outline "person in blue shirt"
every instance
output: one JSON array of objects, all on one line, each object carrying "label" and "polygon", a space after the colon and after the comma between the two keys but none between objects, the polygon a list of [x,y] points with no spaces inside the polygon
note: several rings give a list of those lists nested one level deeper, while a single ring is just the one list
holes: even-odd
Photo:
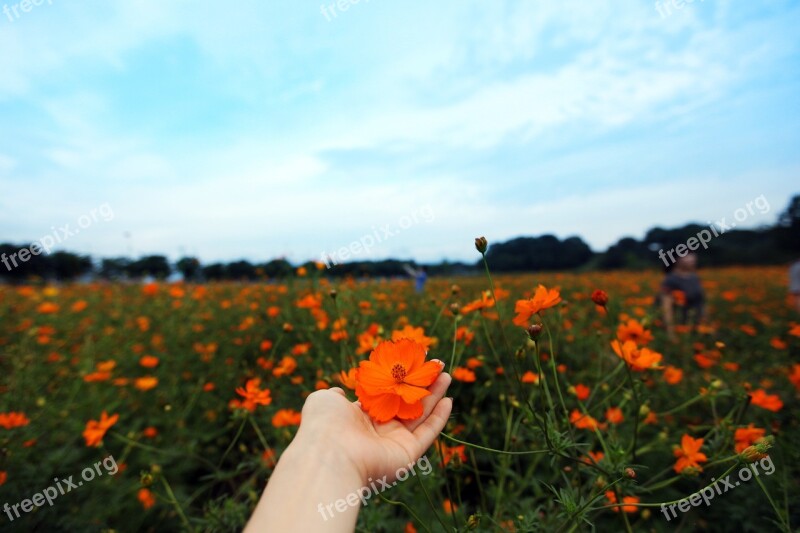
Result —
[{"label": "person in blue shirt", "polygon": [[402,265],[407,274],[415,280],[415,289],[418,294],[424,292],[424,288],[427,280],[427,275],[426,271],[424,267],[420,267],[417,269],[413,268],[410,264]]}]

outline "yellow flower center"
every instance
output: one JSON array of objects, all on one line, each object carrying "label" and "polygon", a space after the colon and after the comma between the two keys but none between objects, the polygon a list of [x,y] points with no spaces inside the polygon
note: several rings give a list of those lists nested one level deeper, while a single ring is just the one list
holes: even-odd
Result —
[{"label": "yellow flower center", "polygon": [[397,383],[402,383],[407,373],[405,368],[401,363],[397,363],[392,366],[391,372],[392,376]]}]

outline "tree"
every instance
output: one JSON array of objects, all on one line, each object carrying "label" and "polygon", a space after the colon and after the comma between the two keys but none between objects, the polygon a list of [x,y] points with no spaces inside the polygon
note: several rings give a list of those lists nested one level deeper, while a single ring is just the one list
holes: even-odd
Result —
[{"label": "tree", "polygon": [[130,264],[127,269],[128,274],[134,278],[139,278],[147,275],[162,279],[167,277],[172,272],[166,257],[159,255],[146,256]]},{"label": "tree", "polygon": [[199,260],[193,257],[182,257],[176,264],[176,268],[183,276],[186,281],[194,280],[201,271],[201,266]]}]

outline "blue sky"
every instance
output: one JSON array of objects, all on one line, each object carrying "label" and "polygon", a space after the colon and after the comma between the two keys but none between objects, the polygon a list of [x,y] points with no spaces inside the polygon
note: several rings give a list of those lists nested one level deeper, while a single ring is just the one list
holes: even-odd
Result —
[{"label": "blue sky", "polygon": [[652,1],[476,1],[360,0],[345,11],[316,0],[124,2],[45,0],[25,11],[16,0],[0,0],[0,55],[0,242],[36,240],[106,204],[113,210],[113,220],[98,219],[61,243],[61,248],[104,256],[155,253],[196,255],[205,261],[286,257],[294,261],[316,258],[390,226],[392,233],[358,259],[394,256],[422,260],[477,259],[471,241],[480,234],[495,242],[521,235],[580,235],[597,251],[625,236],[641,237],[649,227],[718,220],[763,195],[771,210],[747,216],[741,227],[773,222],[800,183],[800,3],[784,1],[742,2],[695,0],[663,16]]}]

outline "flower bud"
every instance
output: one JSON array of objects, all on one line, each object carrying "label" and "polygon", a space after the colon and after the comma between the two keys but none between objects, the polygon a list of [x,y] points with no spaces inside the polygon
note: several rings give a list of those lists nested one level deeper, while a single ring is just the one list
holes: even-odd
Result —
[{"label": "flower bud", "polygon": [[630,479],[635,479],[636,477],[636,473],[632,468],[628,467],[624,469],[624,476]]},{"label": "flower bud", "polygon": [[543,326],[540,324],[531,324],[526,330],[531,340],[536,340],[543,330]]},{"label": "flower bud", "polygon": [[745,462],[751,463],[764,458],[771,447],[774,440],[774,437],[770,435],[759,440],[754,444],[744,449],[739,455],[740,459]]},{"label": "flower bud", "polygon": [[467,530],[474,530],[478,528],[480,524],[481,520],[480,515],[474,514],[469,516],[466,525]]},{"label": "flower bud", "polygon": [[606,292],[601,290],[594,290],[591,296],[591,300],[597,305],[602,307],[606,306],[609,300],[608,296]]},{"label": "flower bud", "polygon": [[329,292],[329,297],[330,295],[331,299],[336,300],[338,293],[336,289],[331,289]]},{"label": "flower bud", "polygon": [[488,243],[487,239],[482,236],[475,239],[475,246],[478,252],[482,253],[483,254],[487,251]]}]

